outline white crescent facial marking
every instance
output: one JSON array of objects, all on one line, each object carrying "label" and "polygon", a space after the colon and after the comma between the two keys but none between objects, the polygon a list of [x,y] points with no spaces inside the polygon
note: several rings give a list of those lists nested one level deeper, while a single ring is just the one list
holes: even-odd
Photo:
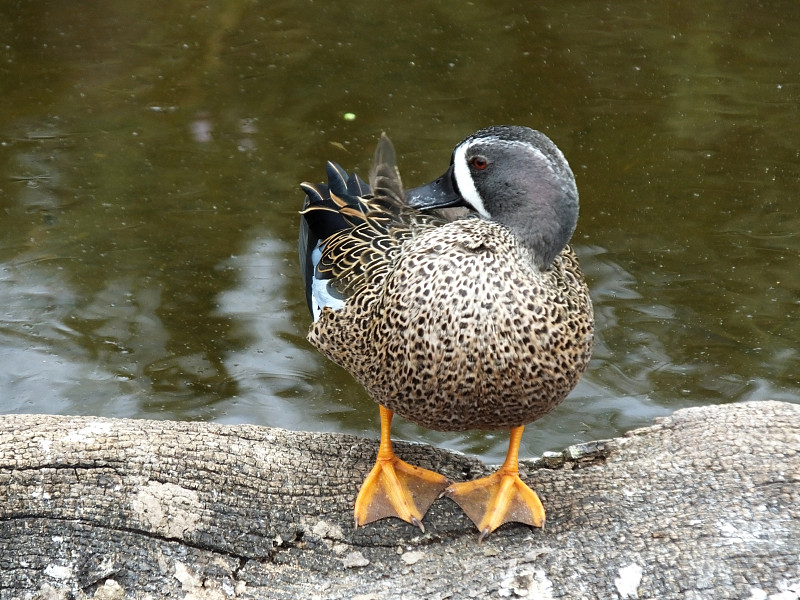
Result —
[{"label": "white crescent facial marking", "polygon": [[[454,156],[454,172],[456,184],[461,195],[464,199],[473,209],[486,218],[492,218],[487,210],[484,202],[474,183],[467,160],[468,151],[474,143],[470,143],[457,147]],[[532,154],[532,160],[543,163],[551,172],[555,172],[552,161],[539,149],[526,142],[507,140],[500,140],[496,138],[482,138],[480,142],[493,142],[509,146],[519,146],[521,152],[528,152]],[[563,158],[561,151],[557,150],[558,155]]]},{"label": "white crescent facial marking", "polygon": [[454,156],[454,172],[456,184],[461,195],[470,206],[480,214],[486,218],[491,218],[485,207],[483,200],[476,188],[467,163],[467,151],[472,144],[463,144],[456,149]]}]

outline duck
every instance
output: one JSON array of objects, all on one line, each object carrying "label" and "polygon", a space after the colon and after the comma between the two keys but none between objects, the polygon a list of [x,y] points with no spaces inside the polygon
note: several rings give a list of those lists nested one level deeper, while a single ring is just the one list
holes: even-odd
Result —
[{"label": "duck", "polygon": [[[422,519],[433,502],[442,495],[455,501],[478,528],[479,540],[509,521],[544,528],[545,512],[539,496],[519,477],[518,453],[524,427],[554,409],[576,385],[591,359],[595,321],[589,291],[570,241],[578,221],[579,197],[574,175],[562,152],[544,133],[524,126],[507,125],[482,128],[455,145],[446,173],[427,184],[407,190],[403,189],[394,147],[385,133],[380,136],[367,182],[333,162],[326,163],[327,184],[301,183],[305,196],[300,218],[299,253],[307,303],[313,319],[307,338],[323,355],[347,370],[379,405],[380,437],[375,463],[358,492],[353,511],[356,528],[392,516],[424,529]],[[395,413],[428,429],[453,432],[477,429],[510,431],[506,460],[493,474],[471,481],[453,482],[439,473],[404,462],[393,451],[390,426]]]}]

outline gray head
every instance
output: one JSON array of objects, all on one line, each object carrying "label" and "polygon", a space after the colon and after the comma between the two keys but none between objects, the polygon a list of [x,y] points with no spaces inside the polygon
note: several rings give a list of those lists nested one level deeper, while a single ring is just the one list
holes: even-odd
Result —
[{"label": "gray head", "polygon": [[432,183],[405,192],[408,204],[421,209],[459,205],[466,206],[483,217],[504,224],[532,252],[536,266],[545,271],[568,243],[577,223],[579,202],[577,189],[572,171],[562,153],[550,139],[540,132],[522,126],[494,126],[479,131],[465,139],[455,147],[448,171]]}]

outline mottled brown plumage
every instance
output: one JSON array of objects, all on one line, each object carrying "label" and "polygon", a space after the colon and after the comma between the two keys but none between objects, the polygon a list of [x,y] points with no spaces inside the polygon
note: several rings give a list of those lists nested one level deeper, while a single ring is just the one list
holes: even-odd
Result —
[{"label": "mottled brown plumage", "polygon": [[[557,148],[543,135],[524,128],[492,128],[477,133],[457,146],[452,167],[432,188],[423,188],[404,194],[389,141],[381,138],[370,179],[373,194],[364,194],[366,187],[334,166],[329,186],[303,184],[308,196],[304,210],[307,249],[318,239],[320,254],[313,273],[306,273],[310,304],[314,303],[310,280],[314,279],[334,298],[333,307],[318,307],[308,338],[321,352],[350,372],[380,405],[428,428],[448,431],[519,428],[551,411],[574,387],[590,360],[593,336],[592,305],[575,254],[566,243],[577,218],[577,194],[571,172]],[[471,209],[466,217],[449,220],[428,210],[453,203],[454,198]],[[483,536],[501,523],[479,524]],[[542,517],[505,519],[542,524]],[[322,228],[314,219],[341,219]],[[334,232],[326,237],[314,237],[314,229]]]},{"label": "mottled brown plumage", "polygon": [[505,227],[476,217],[416,229],[391,252],[374,261],[369,282],[363,277],[341,311],[325,310],[309,332],[309,340],[333,361],[347,369],[380,404],[421,425],[435,430],[506,429],[528,423],[546,414],[570,392],[587,365],[591,353],[592,317],[590,300],[573,251],[566,247],[547,272],[541,273]]}]

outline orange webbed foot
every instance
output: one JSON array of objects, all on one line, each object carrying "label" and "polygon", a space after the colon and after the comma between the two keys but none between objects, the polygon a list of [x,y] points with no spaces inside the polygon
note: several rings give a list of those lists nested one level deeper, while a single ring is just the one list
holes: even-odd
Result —
[{"label": "orange webbed foot", "polygon": [[390,428],[393,412],[380,405],[381,429],[381,440],[375,464],[363,483],[356,500],[354,509],[355,527],[389,517],[397,517],[420,528],[424,533],[424,527],[421,521],[430,506],[451,482],[445,477],[435,472],[411,465],[399,459],[393,452],[390,437]]},{"label": "orange webbed foot", "polygon": [[524,426],[512,428],[507,456],[503,465],[495,474],[473,481],[453,484],[447,488],[443,494],[455,501],[475,524],[480,532],[479,542],[498,527],[509,522],[518,522],[537,527],[544,527],[545,512],[538,495],[520,479],[518,468],[518,452]]},{"label": "orange webbed foot", "polygon": [[421,521],[430,506],[450,483],[447,478],[435,472],[411,465],[393,455],[389,457],[379,457],[370,473],[362,485],[355,504],[354,513],[356,527],[388,517],[396,517],[419,527],[424,533],[424,527]]},{"label": "orange webbed foot", "polygon": [[454,500],[474,523],[480,532],[479,542],[498,527],[509,522],[518,522],[537,527],[543,527],[545,520],[544,508],[537,494],[524,483],[516,472],[505,472],[501,470],[491,475],[474,481],[453,484],[445,490],[444,495]]}]

